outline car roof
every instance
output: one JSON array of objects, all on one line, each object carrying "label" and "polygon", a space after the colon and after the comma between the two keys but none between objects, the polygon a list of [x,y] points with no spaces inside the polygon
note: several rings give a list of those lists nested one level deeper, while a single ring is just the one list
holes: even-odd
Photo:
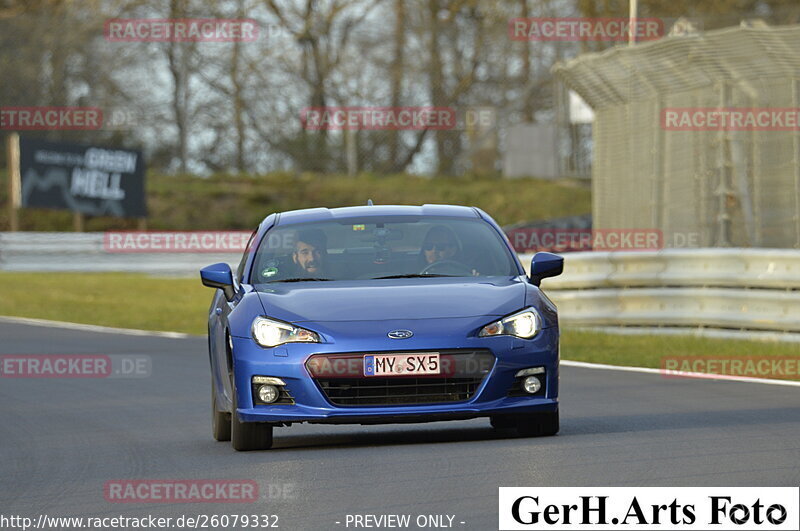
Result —
[{"label": "car roof", "polygon": [[421,206],[401,205],[376,205],[333,208],[316,208],[288,211],[280,213],[277,225],[282,225],[320,221],[353,218],[362,218],[388,216],[419,216],[476,218],[480,217],[475,208],[466,206],[425,204]]}]

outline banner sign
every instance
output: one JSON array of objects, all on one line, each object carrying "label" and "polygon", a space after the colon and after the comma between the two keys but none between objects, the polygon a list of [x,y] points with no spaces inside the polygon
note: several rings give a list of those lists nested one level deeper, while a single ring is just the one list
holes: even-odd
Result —
[{"label": "banner sign", "polygon": [[146,217],[145,174],[144,159],[140,151],[20,138],[19,145],[20,152],[21,206],[69,210],[93,216]]}]

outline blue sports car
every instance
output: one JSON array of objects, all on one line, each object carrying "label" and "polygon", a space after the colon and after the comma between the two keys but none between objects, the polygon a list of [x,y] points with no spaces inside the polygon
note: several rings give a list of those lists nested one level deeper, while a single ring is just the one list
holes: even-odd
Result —
[{"label": "blue sports car", "polygon": [[274,428],[299,422],[368,424],[431,421],[488,417],[496,429],[515,429],[522,436],[553,435],[559,431],[558,389],[559,333],[556,306],[538,289],[541,279],[562,273],[563,257],[543,252],[535,254],[528,277],[499,226],[481,209],[458,206],[369,206],[299,210],[269,215],[256,229],[235,273],[223,262],[201,270],[202,284],[217,289],[209,311],[208,340],[212,379],[212,430],[216,441],[231,440],[235,450],[270,449]]}]

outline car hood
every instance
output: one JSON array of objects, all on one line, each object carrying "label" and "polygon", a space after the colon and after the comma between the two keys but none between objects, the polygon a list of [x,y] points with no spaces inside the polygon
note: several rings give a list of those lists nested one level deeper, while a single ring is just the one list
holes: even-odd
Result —
[{"label": "car hood", "polygon": [[368,321],[410,319],[455,318],[482,316],[502,316],[521,309],[525,301],[525,284],[515,277],[495,277],[478,279],[449,279],[441,278],[287,283],[269,283],[255,286],[267,316],[289,322],[329,321]]}]

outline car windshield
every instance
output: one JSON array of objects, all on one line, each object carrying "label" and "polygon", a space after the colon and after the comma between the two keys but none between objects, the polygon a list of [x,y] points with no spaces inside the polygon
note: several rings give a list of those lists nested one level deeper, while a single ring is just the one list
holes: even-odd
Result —
[{"label": "car windshield", "polygon": [[398,278],[511,276],[519,274],[516,264],[502,238],[492,226],[483,220],[460,218],[395,216],[359,218],[279,226],[268,232],[259,245],[252,270],[251,283],[345,280],[362,280]]}]

